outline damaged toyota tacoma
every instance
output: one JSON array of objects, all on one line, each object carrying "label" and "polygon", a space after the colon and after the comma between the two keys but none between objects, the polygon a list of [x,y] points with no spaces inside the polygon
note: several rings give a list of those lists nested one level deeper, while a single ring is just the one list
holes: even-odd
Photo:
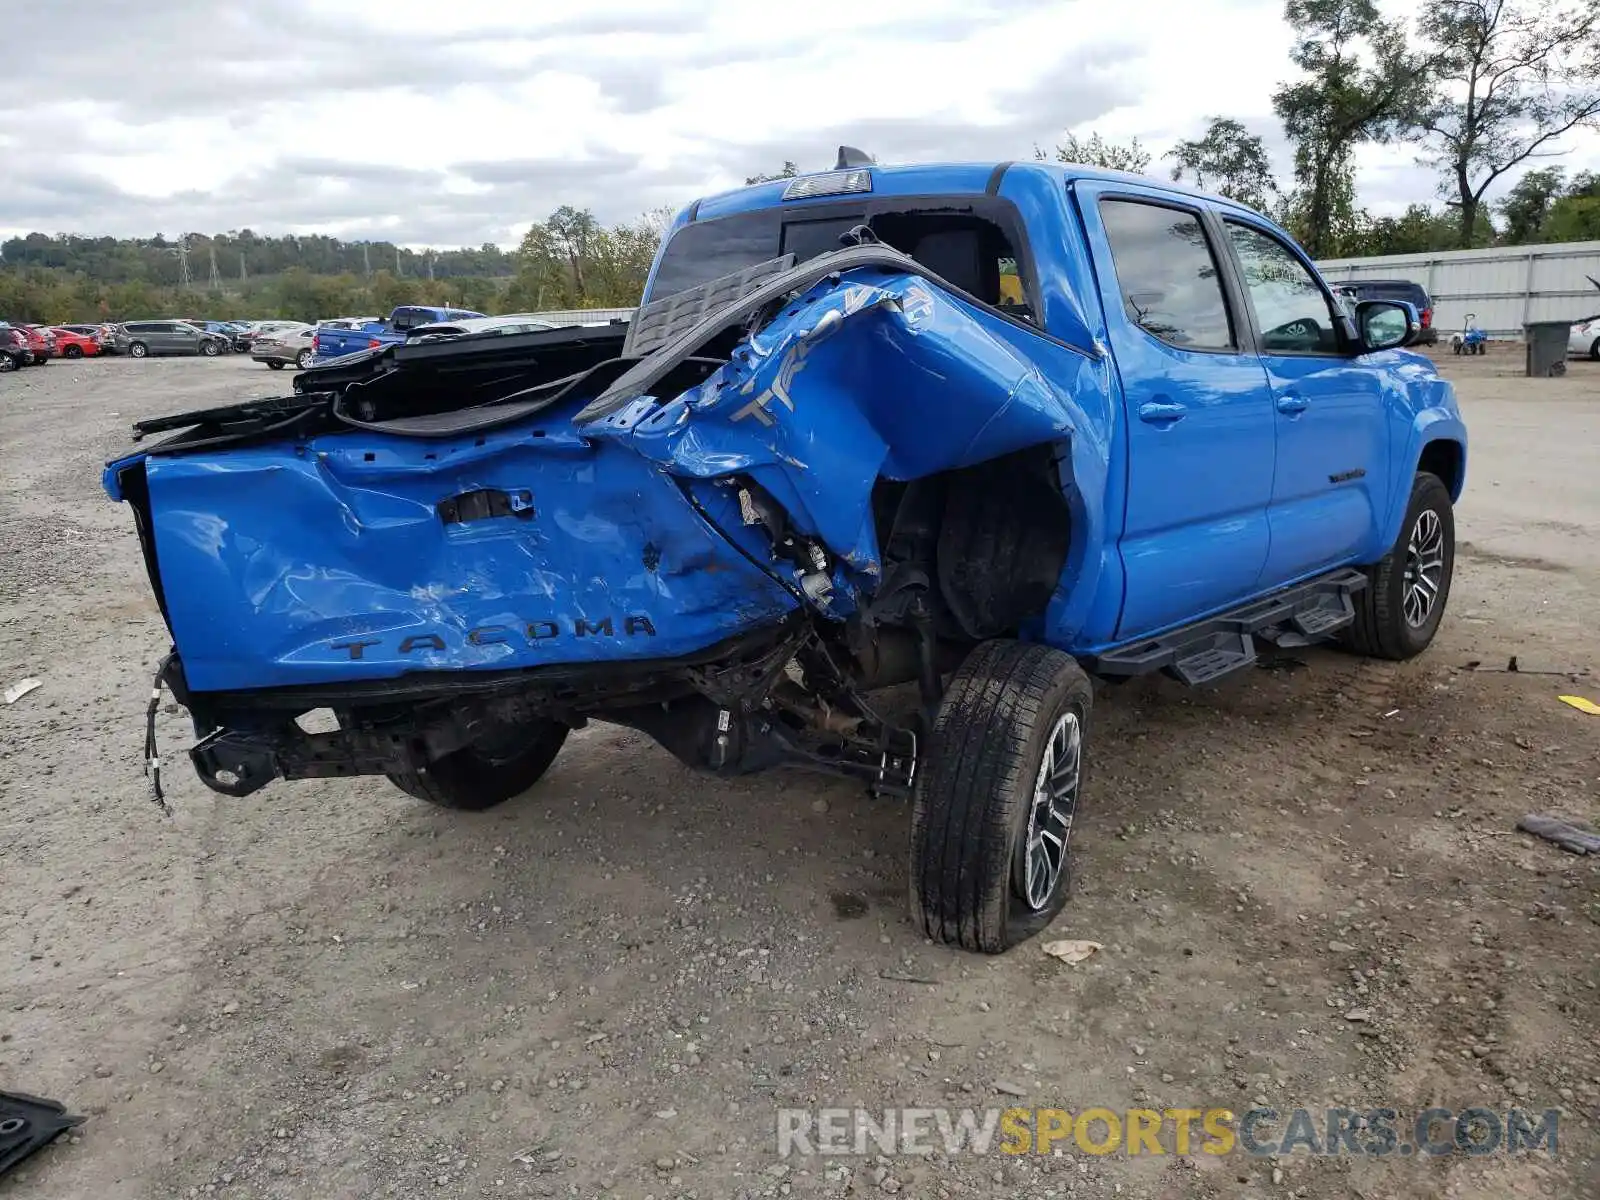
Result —
[{"label": "damaged toyota tacoma", "polygon": [[1258,645],[1339,640],[1356,654],[1401,660],[1424,650],[1438,629],[1450,589],[1467,436],[1450,386],[1408,345],[1421,327],[1409,304],[1373,300],[1345,309],[1283,230],[1234,202],[1137,177],[1046,163],[882,167],[845,148],[835,170],[743,188],[691,204],[666,235],[631,323],[382,348],[298,375],[292,395],[141,422],[135,437],[166,436],[108,465],[106,489],[133,508],[147,568],[174,645],[158,676],[194,718],[193,766],[212,790],[241,797],[277,780],[384,774],[407,794],[453,809],[482,810],[526,791],[550,768],[569,732],[593,718],[644,731],[686,764],[720,774],[796,765],[860,779],[876,793],[910,798],[912,912],[930,938],[1000,952],[1050,923],[1068,895],[1068,845],[1086,777],[1095,679],[1159,672],[1199,685],[1252,665]]}]

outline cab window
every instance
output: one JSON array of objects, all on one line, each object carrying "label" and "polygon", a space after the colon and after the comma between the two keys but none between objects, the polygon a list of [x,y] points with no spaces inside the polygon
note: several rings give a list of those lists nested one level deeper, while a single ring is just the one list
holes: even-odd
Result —
[{"label": "cab window", "polygon": [[1148,202],[1107,198],[1098,205],[1111,251],[1115,275],[1129,321],[1164,342],[1185,350],[1229,350],[1236,344],[1216,261],[1197,212]]},{"label": "cab window", "polygon": [[1263,353],[1337,354],[1342,350],[1337,320],[1323,289],[1298,257],[1279,240],[1255,228],[1227,220],[1226,227],[1241,266],[1245,288],[1257,320]]}]

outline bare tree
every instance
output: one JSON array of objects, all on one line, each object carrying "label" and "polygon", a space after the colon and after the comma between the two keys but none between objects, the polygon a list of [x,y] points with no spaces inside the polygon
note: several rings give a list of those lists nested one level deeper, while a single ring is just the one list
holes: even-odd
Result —
[{"label": "bare tree", "polygon": [[1441,187],[1459,210],[1460,245],[1470,246],[1484,195],[1497,179],[1524,161],[1549,154],[1558,138],[1575,129],[1600,127],[1600,0],[1555,5],[1541,0],[1439,0],[1429,12],[1423,33],[1433,46],[1435,90],[1418,124],[1430,161],[1441,173]]}]

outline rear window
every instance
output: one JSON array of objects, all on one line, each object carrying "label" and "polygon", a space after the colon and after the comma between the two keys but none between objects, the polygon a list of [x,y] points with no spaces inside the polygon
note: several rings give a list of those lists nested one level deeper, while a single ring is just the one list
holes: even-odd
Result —
[{"label": "rear window", "polygon": [[662,251],[646,302],[660,300],[789,253],[800,263],[843,247],[845,234],[864,223],[883,243],[911,256],[937,275],[986,304],[1003,308],[1022,318],[1030,316],[1018,263],[1026,261],[1019,219],[1010,203],[993,197],[963,196],[955,197],[900,197],[794,209],[770,208],[691,223],[677,230]]}]

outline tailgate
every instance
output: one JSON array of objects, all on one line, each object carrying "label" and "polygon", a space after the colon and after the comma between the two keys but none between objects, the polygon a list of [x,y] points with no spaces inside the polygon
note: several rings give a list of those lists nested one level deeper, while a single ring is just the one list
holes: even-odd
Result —
[{"label": "tailgate", "polygon": [[581,439],[565,420],[426,441],[367,431],[342,432],[300,444],[276,443],[144,458],[152,564],[190,687],[202,691],[357,682],[433,670],[506,670],[546,665],[670,658],[696,651],[794,609],[793,596],[708,525],[686,496],[682,486],[624,447]]}]

